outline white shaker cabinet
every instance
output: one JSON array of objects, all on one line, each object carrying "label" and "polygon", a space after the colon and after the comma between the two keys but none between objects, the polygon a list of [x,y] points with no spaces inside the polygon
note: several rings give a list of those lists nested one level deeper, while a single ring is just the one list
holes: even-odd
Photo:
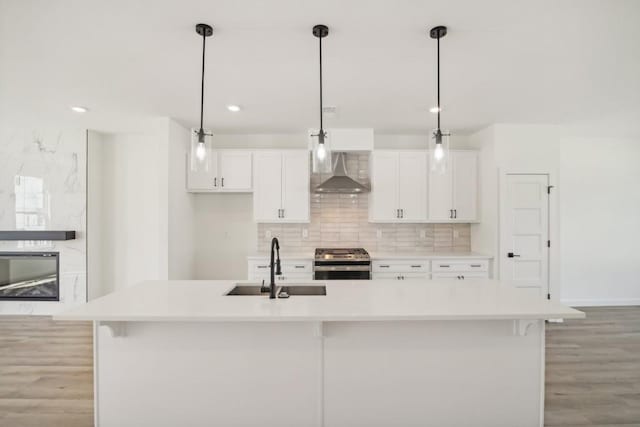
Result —
[{"label": "white shaker cabinet", "polygon": [[371,178],[372,190],[370,197],[369,222],[424,222],[427,218],[427,151],[399,151],[377,150],[371,154]]},{"label": "white shaker cabinet", "polygon": [[476,151],[457,151],[451,150],[449,166],[444,173],[430,172],[428,181],[429,191],[428,218],[430,222],[472,222],[477,221],[478,189],[478,156]]},{"label": "white shaker cabinet", "polygon": [[187,190],[191,192],[252,192],[252,154],[250,151],[236,150],[208,150],[206,158],[196,166],[192,168],[188,158],[187,169]]},{"label": "white shaker cabinet", "polygon": [[266,150],[254,152],[253,186],[254,190],[253,209],[255,222],[281,223],[294,222],[309,222],[310,199],[309,154],[308,150]]}]

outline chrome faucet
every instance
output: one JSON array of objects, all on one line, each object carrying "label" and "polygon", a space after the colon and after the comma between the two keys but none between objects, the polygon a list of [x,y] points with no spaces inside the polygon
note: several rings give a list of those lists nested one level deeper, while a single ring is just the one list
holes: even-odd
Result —
[{"label": "chrome faucet", "polygon": [[[271,242],[270,265],[270,281],[268,289],[269,293],[269,299],[276,299],[276,294],[275,275],[281,275],[281,264],[279,252],[279,243],[278,239],[274,237]],[[266,292],[267,290],[263,285],[262,292]],[[274,248],[277,255],[274,261]]]}]

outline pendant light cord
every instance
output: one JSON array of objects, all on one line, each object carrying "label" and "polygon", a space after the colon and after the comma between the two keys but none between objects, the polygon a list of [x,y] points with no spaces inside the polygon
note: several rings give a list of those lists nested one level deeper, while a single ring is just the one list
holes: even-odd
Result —
[{"label": "pendant light cord", "polygon": [[202,61],[202,65],[201,88],[201,106],[200,129],[202,132],[203,128],[203,116],[204,94],[204,87],[205,65],[205,59],[206,37],[206,31],[203,31],[203,44]]},{"label": "pendant light cord", "polygon": [[[323,126],[323,84],[322,61],[322,37],[319,37],[319,62],[320,92],[320,128],[319,133],[324,133]],[[322,141],[323,139],[321,136],[320,138]]]},{"label": "pendant light cord", "polygon": [[440,48],[440,37],[438,34],[437,41],[437,110],[438,108],[437,115],[437,129],[440,130],[440,110],[441,112],[440,103]]}]

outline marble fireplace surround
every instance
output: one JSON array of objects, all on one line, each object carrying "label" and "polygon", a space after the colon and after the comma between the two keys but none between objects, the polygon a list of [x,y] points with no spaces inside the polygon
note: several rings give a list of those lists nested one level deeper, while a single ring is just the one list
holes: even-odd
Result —
[{"label": "marble fireplace surround", "polygon": [[[334,194],[316,194],[311,192],[310,224],[258,224],[258,252],[269,252],[271,236],[278,237],[282,247],[288,251],[312,253],[316,247],[362,247],[370,251],[391,253],[430,252],[469,252],[471,246],[470,224],[392,224],[368,223],[368,195]],[[348,153],[347,158],[347,174],[361,183],[369,182],[369,153]],[[313,174],[310,181],[312,189],[330,176]]]},{"label": "marble fireplace surround", "polygon": [[64,241],[0,241],[0,252],[59,252],[60,301],[0,301],[0,314],[52,314],[87,301],[86,257],[86,131],[79,129],[67,130],[13,129],[0,126],[0,230],[76,230],[76,239]]}]

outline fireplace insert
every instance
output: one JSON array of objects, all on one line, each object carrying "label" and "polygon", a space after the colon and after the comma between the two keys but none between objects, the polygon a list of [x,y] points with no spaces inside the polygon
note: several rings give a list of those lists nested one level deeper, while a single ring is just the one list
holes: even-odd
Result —
[{"label": "fireplace insert", "polygon": [[0,300],[24,300],[59,301],[59,252],[0,252]]}]

